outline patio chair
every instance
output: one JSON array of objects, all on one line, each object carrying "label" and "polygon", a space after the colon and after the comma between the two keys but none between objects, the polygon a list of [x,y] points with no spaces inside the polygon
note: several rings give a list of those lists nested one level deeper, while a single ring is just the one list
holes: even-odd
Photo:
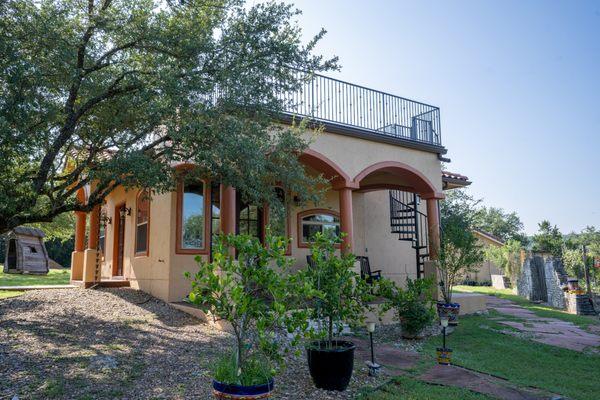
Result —
[{"label": "patio chair", "polygon": [[373,271],[371,269],[369,258],[365,256],[356,256],[356,259],[360,262],[361,278],[365,279],[368,283],[372,284],[375,281],[381,279],[381,270],[377,270]]}]

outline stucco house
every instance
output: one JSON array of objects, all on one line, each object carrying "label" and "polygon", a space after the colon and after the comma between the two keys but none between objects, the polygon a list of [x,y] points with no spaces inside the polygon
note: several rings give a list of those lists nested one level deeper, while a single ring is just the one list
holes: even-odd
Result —
[{"label": "stucco house", "polygon": [[[72,282],[89,287],[95,283],[131,285],[169,302],[180,301],[189,293],[190,285],[183,272],[196,270],[195,256],[209,259],[211,252],[211,236],[216,233],[247,233],[261,238],[267,225],[277,225],[291,240],[289,255],[295,259],[297,268],[305,268],[310,238],[314,232],[328,230],[347,233],[345,243],[355,255],[369,257],[372,268],[382,270],[382,275],[399,282],[431,273],[431,260],[436,259],[439,249],[439,214],[438,201],[444,197],[443,190],[468,185],[468,179],[462,175],[442,172],[441,162],[449,162],[441,137],[440,111],[437,107],[316,74],[300,93],[291,94],[301,100],[283,116],[282,121],[300,118],[309,118],[323,127],[323,133],[315,137],[300,160],[310,174],[321,174],[329,180],[329,189],[318,207],[300,207],[292,201],[284,221],[272,221],[267,207],[243,203],[235,188],[206,180],[180,184],[175,192],[147,196],[143,191],[118,188],[110,194],[103,205],[95,208],[89,215],[89,230],[86,213],[76,212],[76,240],[72,260]],[[86,189],[79,193],[79,201],[86,202]],[[174,168],[189,168],[187,164]],[[307,138],[314,136],[307,130]]]},{"label": "stucco house", "polygon": [[[465,278],[470,281],[480,284],[492,284],[492,275],[500,276],[504,274],[502,270],[495,264],[491,261],[486,259],[476,267],[474,272],[466,274]],[[504,241],[494,235],[479,229],[475,229],[473,232],[482,246],[487,247],[487,246],[500,247],[504,245]]]}]

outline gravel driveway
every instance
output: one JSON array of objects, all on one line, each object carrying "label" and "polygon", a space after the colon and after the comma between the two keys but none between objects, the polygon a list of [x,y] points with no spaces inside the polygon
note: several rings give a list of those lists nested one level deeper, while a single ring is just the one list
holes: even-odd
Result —
[{"label": "gravel driveway", "polygon": [[[30,291],[21,296],[0,301],[0,399],[12,399],[15,395],[22,399],[211,399],[211,366],[216,358],[224,352],[231,339],[229,335],[201,322],[142,292],[127,288],[90,290],[76,289]],[[290,359],[283,374],[276,379],[276,399],[353,399],[360,387],[379,385],[384,378],[367,378],[366,368],[357,362],[349,390],[342,393],[331,393],[315,389],[310,380],[304,356]]]}]

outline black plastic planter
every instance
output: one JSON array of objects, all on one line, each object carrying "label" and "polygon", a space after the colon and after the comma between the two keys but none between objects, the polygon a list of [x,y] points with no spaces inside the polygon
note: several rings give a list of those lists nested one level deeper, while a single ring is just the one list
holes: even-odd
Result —
[{"label": "black plastic planter", "polygon": [[274,386],[274,382],[272,378],[268,383],[250,386],[244,386],[232,384],[227,384],[214,380],[213,381],[213,393],[216,399],[228,399],[241,398],[250,400],[251,399],[264,399],[269,398]]},{"label": "black plastic planter", "polygon": [[335,340],[331,348],[327,348],[327,342],[313,342],[307,349],[307,355],[310,374],[316,387],[321,389],[342,391],[346,389],[350,381],[352,375],[354,362],[354,351],[356,346],[352,342]]}]

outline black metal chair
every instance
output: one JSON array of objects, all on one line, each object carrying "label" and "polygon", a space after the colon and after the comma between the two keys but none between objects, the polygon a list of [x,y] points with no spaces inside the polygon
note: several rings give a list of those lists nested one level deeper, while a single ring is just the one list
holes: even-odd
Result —
[{"label": "black metal chair", "polygon": [[360,262],[361,278],[366,280],[366,282],[371,284],[375,281],[381,279],[381,270],[377,270],[373,271],[371,269],[369,258],[365,256],[356,256],[356,259]]}]

